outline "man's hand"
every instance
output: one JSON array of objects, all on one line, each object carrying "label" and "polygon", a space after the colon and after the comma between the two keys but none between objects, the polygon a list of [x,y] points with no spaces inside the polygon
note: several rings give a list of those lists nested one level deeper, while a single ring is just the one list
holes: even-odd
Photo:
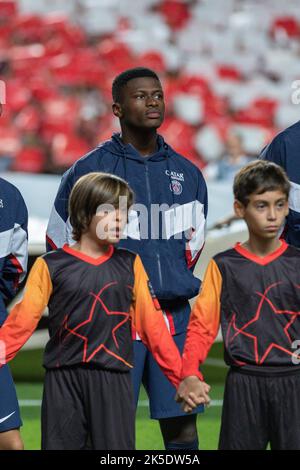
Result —
[{"label": "man's hand", "polygon": [[208,405],[210,402],[210,398],[208,394],[210,390],[210,386],[204,382],[203,382],[196,376],[189,376],[184,379],[179,385],[175,399],[178,403],[182,403],[182,409],[186,412],[190,412],[199,405],[202,404]]}]

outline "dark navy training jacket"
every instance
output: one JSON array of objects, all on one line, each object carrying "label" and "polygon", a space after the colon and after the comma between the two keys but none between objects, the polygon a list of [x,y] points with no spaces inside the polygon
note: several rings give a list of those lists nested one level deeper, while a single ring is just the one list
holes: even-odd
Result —
[{"label": "dark navy training jacket", "polygon": [[27,209],[23,199],[17,188],[0,177],[0,327],[7,317],[7,313],[6,306],[16,295],[20,282],[24,279],[27,268],[28,249],[27,236],[27,228],[28,218]]},{"label": "dark navy training jacket", "polygon": [[[201,172],[195,165],[177,153],[158,136],[156,153],[143,158],[131,144],[124,145],[121,140],[119,134],[114,134],[110,140],[105,142],[75,163],[63,176],[49,221],[47,232],[47,246],[49,251],[61,247],[66,243],[72,244],[72,228],[69,221],[68,210],[68,201],[71,189],[80,176],[92,172],[106,172],[122,177],[129,183],[135,194],[135,205],[129,215],[129,222],[126,229],[126,238],[120,241],[120,246],[139,254],[147,271],[156,296],[161,301],[182,302],[195,296],[199,293],[200,281],[193,274],[193,268],[203,248],[205,233],[205,223],[207,215],[207,188]],[[178,316],[169,322],[170,330],[173,334],[178,333],[186,326],[187,318],[183,322]]]}]

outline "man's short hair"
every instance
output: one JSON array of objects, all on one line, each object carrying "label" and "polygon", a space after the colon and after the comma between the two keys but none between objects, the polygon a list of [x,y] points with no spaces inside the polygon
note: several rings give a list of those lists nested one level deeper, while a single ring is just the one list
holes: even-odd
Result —
[{"label": "man's short hair", "polygon": [[247,206],[250,194],[261,194],[268,191],[274,191],[279,190],[283,192],[288,199],[290,187],[290,183],[284,170],[276,164],[272,162],[261,160],[255,160],[244,167],[236,174],[233,187],[234,195],[235,199],[242,203],[245,206]]},{"label": "man's short hair", "polygon": [[117,76],[114,80],[112,86],[112,96],[114,102],[120,102],[122,90],[125,85],[131,80],[137,78],[141,78],[148,77],[153,78],[160,82],[158,75],[152,70],[147,68],[141,67],[138,67],[126,70]]},{"label": "man's short hair", "polygon": [[79,241],[83,233],[87,231],[93,217],[97,213],[97,209],[102,205],[110,205],[118,210],[120,202],[120,197],[126,197],[127,209],[133,204],[133,192],[126,181],[119,177],[108,173],[93,172],[85,175],[78,179],[71,192],[69,200],[69,209],[70,221],[73,231],[73,239]]}]

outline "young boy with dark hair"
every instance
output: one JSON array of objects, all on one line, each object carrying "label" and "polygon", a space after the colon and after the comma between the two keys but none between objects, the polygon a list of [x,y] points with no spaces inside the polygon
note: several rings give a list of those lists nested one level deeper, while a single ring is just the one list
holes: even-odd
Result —
[{"label": "young boy with dark hair", "polygon": [[181,357],[168,331],[161,311],[139,256],[127,250],[113,247],[119,241],[127,220],[127,211],[133,200],[133,194],[127,183],[119,177],[102,173],[91,173],[79,179],[72,190],[69,203],[69,210],[75,244],[49,253],[37,259],[29,275],[23,300],[14,308],[0,331],[0,339],[5,347],[5,362],[11,360],[34,331],[46,306],[49,306],[49,330],[50,338],[45,349],[43,365],[46,369],[42,407],[42,449],[101,449],[106,450],[134,448],[134,434],[135,412],[130,370],[133,366],[133,357],[130,321],[151,351],[163,371],[174,386],[178,385],[181,371]]},{"label": "young boy with dark hair", "polygon": [[[234,183],[235,211],[238,216],[244,219],[248,227],[249,237],[245,243],[237,243],[235,247],[217,255],[210,261],[199,296],[192,311],[183,357],[183,385],[197,380],[194,376],[202,378],[199,367],[205,360],[221,325],[224,342],[226,364],[230,366],[225,387],[219,449],[266,449],[269,442],[272,449],[300,449],[300,410],[299,401],[300,379],[300,354],[298,342],[300,338],[300,251],[278,238],[278,233],[288,213],[289,180],[283,170],[275,164],[263,161],[255,161],[246,166],[236,175]],[[199,396],[203,396],[203,386],[196,384],[199,390]],[[181,385],[178,391],[178,401],[181,395]],[[189,405],[184,405],[185,410],[189,410]]]}]

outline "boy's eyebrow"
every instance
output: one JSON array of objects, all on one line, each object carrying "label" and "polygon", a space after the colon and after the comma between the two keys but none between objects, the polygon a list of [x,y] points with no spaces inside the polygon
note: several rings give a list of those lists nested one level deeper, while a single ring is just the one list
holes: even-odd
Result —
[{"label": "boy's eyebrow", "polygon": [[[286,201],[288,200],[287,196],[283,196],[275,200],[275,202],[278,202],[283,200]],[[266,203],[270,202],[269,200],[261,198],[262,199],[257,199],[253,202],[266,202]]]}]

